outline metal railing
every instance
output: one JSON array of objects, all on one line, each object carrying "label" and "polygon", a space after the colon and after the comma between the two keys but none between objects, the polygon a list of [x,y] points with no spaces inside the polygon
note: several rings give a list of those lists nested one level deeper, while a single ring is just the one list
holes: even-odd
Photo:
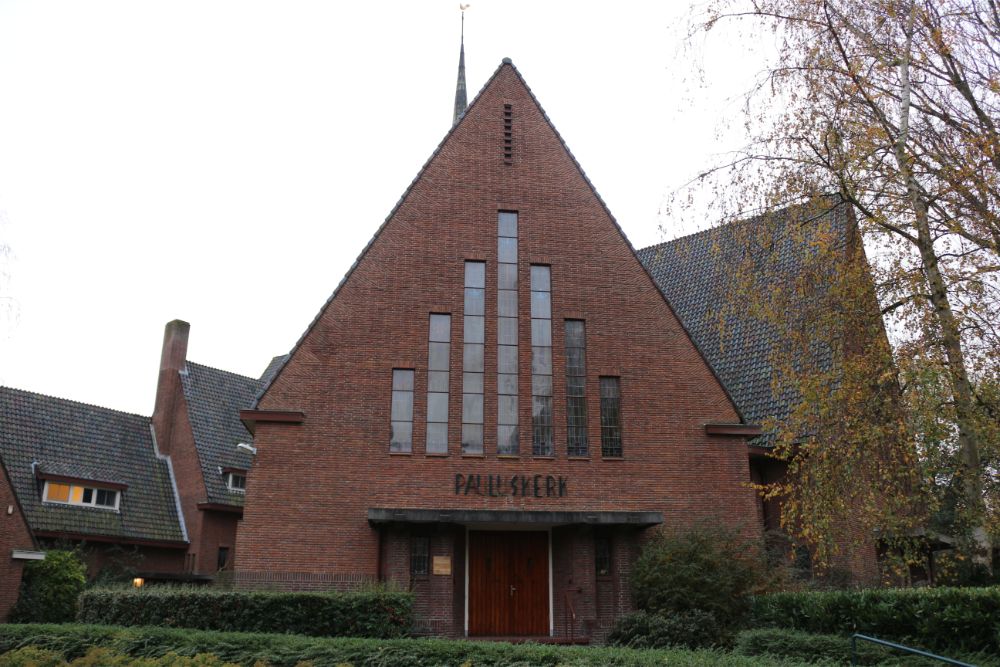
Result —
[{"label": "metal railing", "polygon": [[934,659],[947,664],[963,667],[978,667],[974,665],[906,646],[872,637],[860,634],[853,634],[851,638],[851,665],[857,665],[857,641],[861,640],[888,647],[911,654]]},{"label": "metal railing", "polygon": [[566,613],[567,619],[569,626],[569,638],[571,644],[575,642],[575,630],[577,615],[574,606],[570,597],[571,591],[566,591],[565,595]]}]

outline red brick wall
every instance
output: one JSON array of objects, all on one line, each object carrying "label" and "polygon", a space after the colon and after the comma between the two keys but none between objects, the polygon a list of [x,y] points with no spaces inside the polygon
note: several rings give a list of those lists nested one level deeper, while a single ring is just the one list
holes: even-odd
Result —
[{"label": "red brick wall", "polygon": [[[330,304],[323,311],[261,403],[263,409],[302,410],[307,417],[302,425],[259,424],[255,438],[258,454],[248,485],[247,506],[238,537],[237,571],[250,580],[280,571],[312,576],[376,576],[379,538],[365,518],[369,507],[661,511],[670,526],[711,518],[759,535],[754,498],[747,488],[747,450],[743,440],[705,436],[704,423],[737,421],[733,407],[663,299],[553,133],[512,68],[504,66],[441,149]],[[498,209],[519,211],[520,458],[496,457],[496,219]],[[485,457],[462,457],[459,445],[461,417],[463,261],[487,261],[485,409]],[[555,458],[530,457],[531,414],[529,265],[551,264],[552,294]],[[428,313],[452,312],[449,455],[442,457],[424,455]],[[587,389],[591,459],[567,460],[563,319],[582,318],[587,322]],[[454,495],[455,474],[559,475],[569,478],[568,495],[560,499]],[[395,367],[416,368],[413,455],[388,454],[391,369]],[[625,459],[601,460],[598,376],[621,376]],[[514,165],[503,164],[503,103],[514,105]]]},{"label": "red brick wall", "polygon": [[14,560],[11,555],[13,549],[36,550],[31,535],[20,509],[4,467],[0,463],[0,622],[6,622],[10,611],[16,602],[19,591],[24,561]]}]

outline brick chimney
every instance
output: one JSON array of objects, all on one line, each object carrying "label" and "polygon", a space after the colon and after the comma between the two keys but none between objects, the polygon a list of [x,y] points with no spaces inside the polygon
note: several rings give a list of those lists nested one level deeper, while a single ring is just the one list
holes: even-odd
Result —
[{"label": "brick chimney", "polygon": [[152,421],[159,451],[162,455],[170,455],[172,450],[172,440],[173,430],[176,419],[175,413],[182,398],[182,390],[179,373],[185,366],[190,324],[181,320],[174,320],[167,323],[165,327],[160,366]]}]

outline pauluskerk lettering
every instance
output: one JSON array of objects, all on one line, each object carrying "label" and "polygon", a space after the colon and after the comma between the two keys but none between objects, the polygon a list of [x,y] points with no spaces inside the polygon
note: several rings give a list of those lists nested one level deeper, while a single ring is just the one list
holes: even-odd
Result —
[{"label": "pauluskerk lettering", "polygon": [[497,474],[482,475],[476,474],[465,475],[457,473],[454,480],[454,495],[477,495],[495,497],[564,497],[568,495],[568,478],[562,476],[544,475],[516,475],[508,476]]}]

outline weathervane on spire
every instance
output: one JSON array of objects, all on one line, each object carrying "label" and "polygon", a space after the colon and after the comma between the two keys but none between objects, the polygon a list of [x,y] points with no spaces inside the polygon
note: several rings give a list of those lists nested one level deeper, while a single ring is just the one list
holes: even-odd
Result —
[{"label": "weathervane on spire", "polygon": [[467,107],[467,97],[465,75],[464,48],[464,12],[472,5],[468,4],[460,4],[459,6],[461,13],[461,30],[460,57],[453,118],[453,126],[457,124],[464,114]]}]

